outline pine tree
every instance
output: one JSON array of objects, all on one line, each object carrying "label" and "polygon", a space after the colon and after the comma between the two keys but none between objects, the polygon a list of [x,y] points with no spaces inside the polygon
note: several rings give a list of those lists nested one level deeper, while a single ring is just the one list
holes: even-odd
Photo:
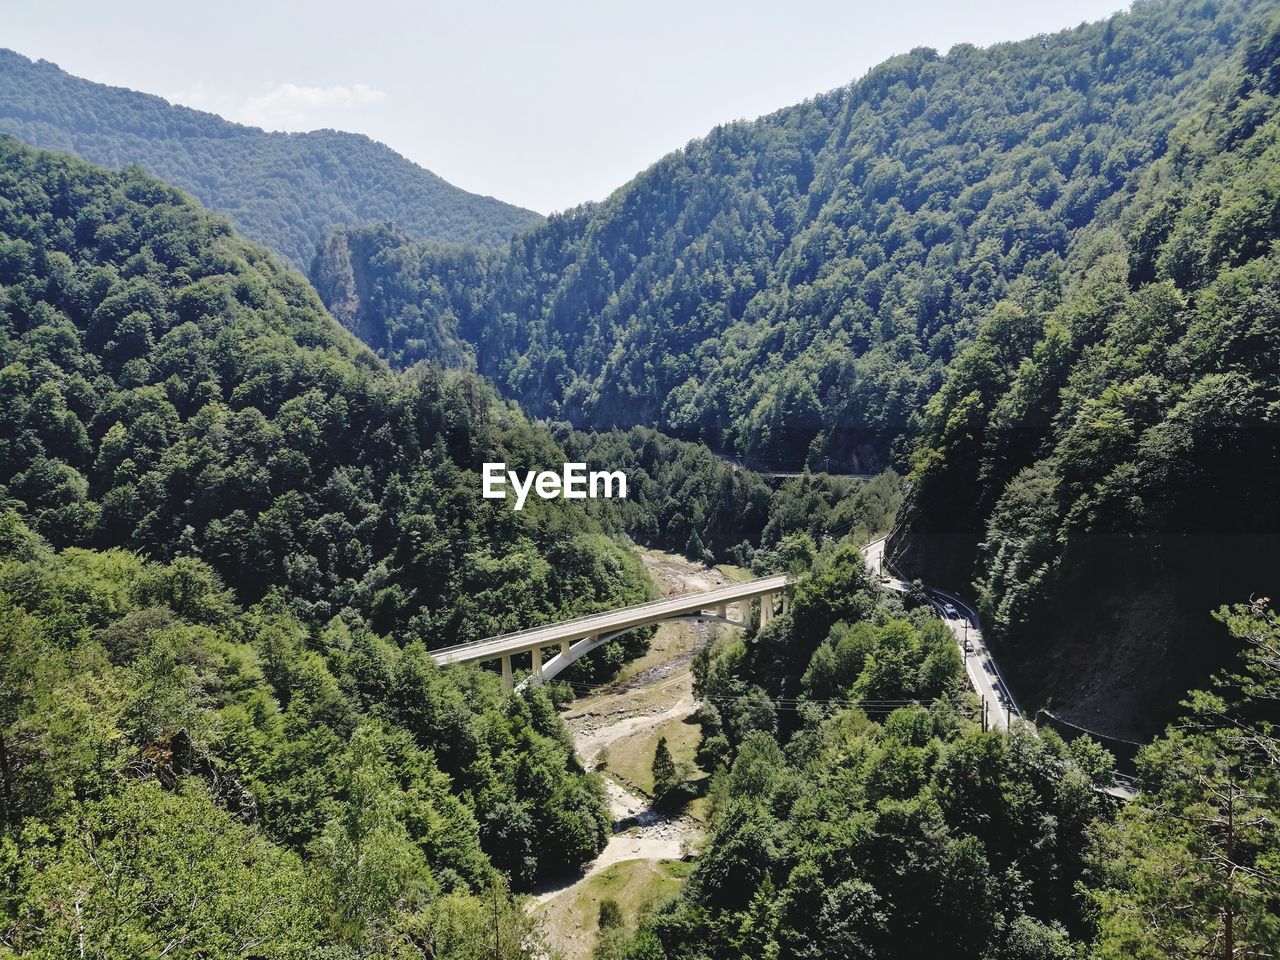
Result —
[{"label": "pine tree", "polygon": [[665,737],[661,737],[657,743],[651,769],[653,778],[655,798],[661,799],[667,796],[679,786],[679,778],[676,766]]}]

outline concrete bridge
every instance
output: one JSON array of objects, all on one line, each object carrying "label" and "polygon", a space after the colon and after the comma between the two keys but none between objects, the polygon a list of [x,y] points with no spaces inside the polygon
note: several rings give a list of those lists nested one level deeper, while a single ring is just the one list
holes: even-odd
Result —
[{"label": "concrete bridge", "polygon": [[[702,593],[684,594],[431,651],[430,656],[439,666],[501,660],[503,689],[509,693],[513,688],[512,656],[530,654],[531,673],[524,683],[539,684],[551,679],[580,657],[608,641],[633,630],[671,620],[703,620],[743,627],[752,626],[752,601],[759,601],[759,619],[762,627],[777,614],[786,612],[791,578],[784,574],[730,585]],[[548,648],[558,651],[544,662],[543,654]],[[736,608],[732,617],[730,607]]]}]

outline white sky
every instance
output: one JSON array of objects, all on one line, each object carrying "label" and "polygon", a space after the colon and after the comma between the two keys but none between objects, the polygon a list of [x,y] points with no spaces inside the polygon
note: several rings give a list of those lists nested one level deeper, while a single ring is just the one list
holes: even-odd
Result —
[{"label": "white sky", "polygon": [[152,93],[268,129],[297,130],[331,127],[365,133],[466,189],[546,212],[601,198],[663,155],[727,120],[754,117],[852,81],[888,57],[922,45],[945,51],[956,42],[985,44],[1023,38],[1106,17],[1126,0],[774,0],[643,0],[628,5],[610,0],[453,0],[353,0],[312,2],[140,0],[5,0],[0,46],[52,61],[77,76]]}]

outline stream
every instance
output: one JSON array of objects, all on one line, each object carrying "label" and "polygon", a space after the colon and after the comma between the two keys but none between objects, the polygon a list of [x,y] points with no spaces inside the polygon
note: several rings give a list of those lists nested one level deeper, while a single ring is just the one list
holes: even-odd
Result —
[{"label": "stream", "polygon": [[[634,861],[657,863],[687,858],[702,844],[705,825],[691,813],[669,814],[653,810],[638,781],[645,776],[659,736],[696,738],[696,727],[685,723],[697,707],[692,688],[691,663],[698,650],[714,639],[717,628],[701,623],[673,622],[660,625],[645,655],[622,670],[618,678],[582,696],[562,713],[581,761],[588,769],[598,769],[604,782],[613,819],[613,834],[603,852],[578,876],[534,892],[530,909],[542,919],[549,946],[571,960],[588,960],[596,933],[591,879],[613,865]],[[640,552],[646,568],[662,596],[705,591],[731,582],[722,571],[689,561],[677,555],[648,550]]]}]

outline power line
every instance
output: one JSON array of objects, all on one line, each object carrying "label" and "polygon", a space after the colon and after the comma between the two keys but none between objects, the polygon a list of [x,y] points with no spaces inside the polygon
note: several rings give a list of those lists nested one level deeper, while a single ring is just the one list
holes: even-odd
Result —
[{"label": "power line", "polygon": [[[874,699],[771,697],[767,701],[775,711],[798,712],[806,706],[861,709],[867,712],[886,713],[906,707],[917,706],[926,707],[941,703],[955,702],[951,698],[941,697],[925,700],[914,698],[896,698]],[[601,692],[596,686],[580,681],[555,681],[573,690],[577,695],[594,695]],[[703,701],[718,704],[735,704],[743,697],[708,694],[698,698]]]}]

